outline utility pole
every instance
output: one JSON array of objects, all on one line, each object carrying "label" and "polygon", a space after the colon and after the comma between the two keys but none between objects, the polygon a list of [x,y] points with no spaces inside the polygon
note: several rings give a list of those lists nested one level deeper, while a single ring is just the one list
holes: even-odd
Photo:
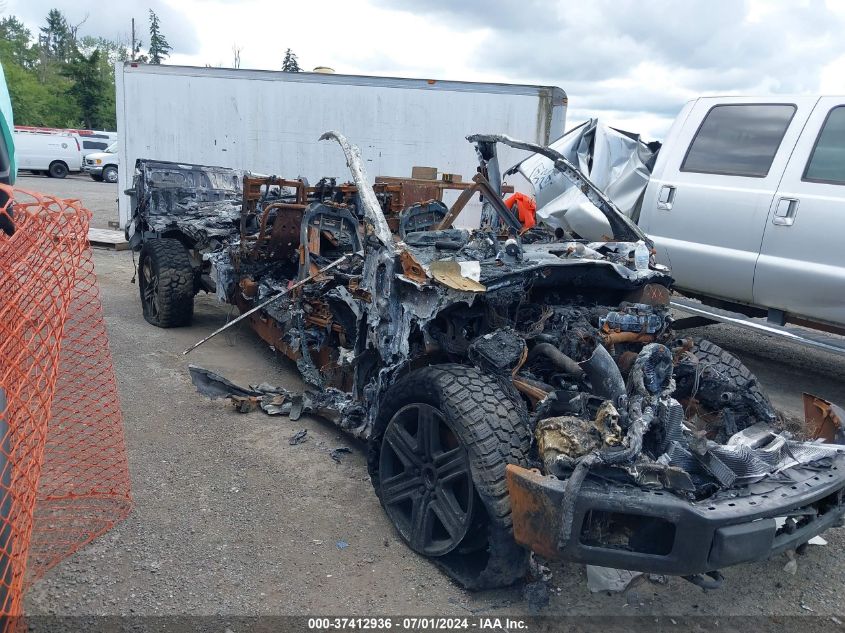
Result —
[{"label": "utility pole", "polygon": [[131,48],[131,61],[135,61],[136,42],[135,33],[135,22],[134,17],[131,20],[131,41],[132,39]]}]

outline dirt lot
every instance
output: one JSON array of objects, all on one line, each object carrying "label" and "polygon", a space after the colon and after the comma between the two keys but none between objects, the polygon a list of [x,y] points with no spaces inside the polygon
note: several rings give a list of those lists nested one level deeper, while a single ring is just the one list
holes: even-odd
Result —
[{"label": "dirt lot", "polygon": [[[131,253],[97,250],[95,257],[121,394],[136,507],[127,521],[47,574],[27,595],[26,609],[29,614],[345,614],[524,614],[528,609],[520,588],[471,594],[457,588],[431,564],[405,547],[383,514],[366,475],[363,446],[339,433],[330,423],[308,417],[295,422],[258,413],[235,414],[224,402],[210,402],[194,393],[186,368],[189,360],[243,383],[271,382],[295,389],[301,385],[292,364],[275,355],[246,328],[221,336],[184,358],[180,351],[225,322],[228,310],[211,296],[198,297],[193,327],[163,331],[148,325],[142,318]],[[678,578],[663,584],[643,584],[622,595],[590,595],[582,565],[557,565],[552,586],[558,588],[544,614],[755,615],[817,614],[840,615],[845,611],[840,589],[845,583],[845,529],[827,532],[828,546],[811,546],[793,576],[783,571],[785,558],[726,570],[726,588],[707,593]],[[800,416],[800,391],[808,390],[845,403],[845,361],[719,325],[705,330],[711,339],[741,356],[758,375],[777,406]],[[44,178],[22,178],[18,186],[82,199],[95,213],[95,227],[116,218],[115,186],[75,177],[60,181]],[[339,445],[353,448],[340,465],[331,460],[328,452]],[[308,442],[291,447],[287,439],[302,427],[308,429]]]},{"label": "dirt lot", "polygon": [[72,174],[63,179],[58,179],[42,176],[20,175],[17,184],[19,188],[58,196],[64,198],[80,198],[93,213],[91,227],[107,229],[109,221],[117,222],[118,218],[117,205],[118,189],[117,185],[92,180],[90,176],[83,174]]}]

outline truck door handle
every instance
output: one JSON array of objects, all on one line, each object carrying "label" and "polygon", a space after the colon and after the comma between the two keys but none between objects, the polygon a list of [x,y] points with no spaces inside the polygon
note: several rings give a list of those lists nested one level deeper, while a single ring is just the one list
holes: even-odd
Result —
[{"label": "truck door handle", "polygon": [[786,226],[792,226],[794,222],[800,200],[792,198],[780,198],[772,220],[773,225]]},{"label": "truck door handle", "polygon": [[676,188],[671,185],[663,185],[659,191],[658,195],[657,206],[658,209],[668,211],[672,209],[673,203],[675,198]]}]

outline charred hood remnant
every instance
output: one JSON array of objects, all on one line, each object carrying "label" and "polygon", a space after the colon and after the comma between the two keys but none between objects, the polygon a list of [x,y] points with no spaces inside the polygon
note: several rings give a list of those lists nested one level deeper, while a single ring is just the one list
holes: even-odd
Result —
[{"label": "charred hood remnant", "polygon": [[[711,587],[719,568],[795,548],[840,520],[845,510],[845,456],[840,409],[821,400],[809,402],[822,441],[802,441],[776,429],[777,416],[753,376],[739,360],[709,342],[680,338],[673,332],[668,298],[672,280],[666,268],[634,263],[637,242],[652,243],[590,180],[556,151],[500,135],[471,135],[481,167],[470,183],[450,184],[383,177],[370,186],[360,151],[337,131],[322,136],[340,143],[354,182],[288,180],[213,168],[141,160],[136,168],[136,241],[154,255],[146,240],[179,240],[190,251],[185,263],[196,284],[236,307],[264,341],[293,360],[310,389],[301,395],[263,385],[246,389],[192,365],[191,376],[201,394],[230,398],[241,409],[299,416],[304,410],[321,414],[369,444],[369,473],[383,506],[407,545],[432,558],[465,587],[480,588],[514,583],[526,571],[526,547],[541,555],[636,571],[683,575]],[[612,234],[599,241],[541,223],[526,230],[502,200],[503,184],[496,149],[498,143],[544,155],[605,215]],[[476,193],[484,198],[480,225],[472,230],[453,226],[465,205]],[[441,202],[443,187],[463,190],[451,209]],[[225,207],[216,217],[204,216],[209,204]],[[209,228],[220,224],[230,232],[220,236]],[[199,221],[207,237],[195,239]]]}]

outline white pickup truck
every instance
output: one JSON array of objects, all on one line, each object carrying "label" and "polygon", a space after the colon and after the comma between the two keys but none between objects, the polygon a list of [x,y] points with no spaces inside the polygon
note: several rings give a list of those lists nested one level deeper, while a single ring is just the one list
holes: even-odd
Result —
[{"label": "white pickup truck", "polygon": [[686,104],[665,138],[643,197],[637,224],[655,241],[658,260],[671,266],[678,290],[709,305],[698,313],[691,302],[685,305],[701,316],[727,320],[725,310],[768,319],[759,327],[782,326],[788,322],[841,333],[845,332],[845,101],[845,97],[798,96],[794,97],[769,96],[765,97],[705,97]]},{"label": "white pickup truck", "polygon": [[118,169],[120,164],[117,141],[113,141],[103,152],[92,152],[85,156],[82,167],[83,171],[91,176],[94,181],[105,182],[114,184],[118,182]]},{"label": "white pickup truck", "polygon": [[[673,306],[692,316],[676,321],[676,330],[721,321],[844,355],[845,310],[845,96],[770,96],[762,97],[702,97],[685,104],[662,144],[644,144],[636,134],[615,130],[594,120],[575,127],[551,146],[584,173],[653,240],[658,263],[669,266],[676,281]],[[602,216],[575,187],[557,176],[550,160],[535,154],[507,171],[519,191],[526,189],[536,198],[538,218],[588,239],[599,240],[610,230]]]}]

